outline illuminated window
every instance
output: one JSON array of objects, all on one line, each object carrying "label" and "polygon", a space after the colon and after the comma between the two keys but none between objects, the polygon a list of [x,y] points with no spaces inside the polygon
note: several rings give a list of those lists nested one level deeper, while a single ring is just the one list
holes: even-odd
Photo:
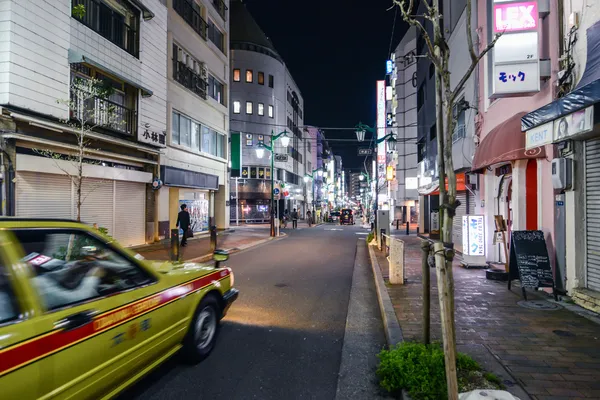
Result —
[{"label": "illuminated window", "polygon": [[246,114],[247,114],[251,115],[253,112],[253,103],[249,101],[247,101],[246,104]]},{"label": "illuminated window", "polygon": [[233,104],[233,110],[234,114],[239,114],[241,111],[241,103],[238,101],[234,101]]},{"label": "illuminated window", "polygon": [[258,103],[257,110],[258,115],[260,116],[264,116],[264,104],[262,103]]},{"label": "illuminated window", "polygon": [[234,69],[233,72],[233,81],[238,82],[240,82],[241,78],[241,70],[239,69]]},{"label": "illuminated window", "polygon": [[264,85],[264,72],[258,72],[258,84],[260,85]]},{"label": "illuminated window", "polygon": [[246,82],[248,83],[252,83],[253,81],[253,71],[251,70],[246,70]]},{"label": "illuminated window", "polygon": [[274,107],[271,105],[269,105],[268,108],[268,115],[270,118],[274,118]]}]

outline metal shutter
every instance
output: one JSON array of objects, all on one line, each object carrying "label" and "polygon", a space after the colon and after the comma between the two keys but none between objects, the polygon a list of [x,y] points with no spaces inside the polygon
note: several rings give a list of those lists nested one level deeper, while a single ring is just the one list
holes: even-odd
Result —
[{"label": "metal shutter", "polygon": [[473,215],[475,214],[476,204],[475,196],[469,192],[467,192],[468,208],[467,212],[469,215]]},{"label": "metal shutter", "polygon": [[146,225],[145,216],[145,203],[146,185],[143,183],[115,181],[115,232],[114,237],[124,246],[140,245],[145,243],[145,229]]},{"label": "metal shutter", "polygon": [[585,160],[586,186],[585,190],[586,198],[586,253],[587,275],[587,287],[593,290],[600,290],[600,140],[599,139],[585,141]]},{"label": "metal shutter", "polygon": [[25,172],[17,172],[16,177],[16,215],[21,217],[40,218],[49,218],[72,219],[72,183],[68,176],[52,174]]},{"label": "metal shutter", "polygon": [[453,241],[462,251],[462,218],[467,212],[467,192],[458,192],[457,195],[457,200],[461,203],[456,210],[456,214],[453,220]]},{"label": "metal shutter", "polygon": [[[113,218],[114,196],[113,198],[114,180],[105,180],[89,178],[84,178],[82,188],[82,196],[81,221],[90,225],[96,224],[100,227],[107,228],[109,236],[114,234]],[[77,217],[77,210],[75,204],[73,218]],[[74,196],[74,205],[76,202],[76,193]]]}]

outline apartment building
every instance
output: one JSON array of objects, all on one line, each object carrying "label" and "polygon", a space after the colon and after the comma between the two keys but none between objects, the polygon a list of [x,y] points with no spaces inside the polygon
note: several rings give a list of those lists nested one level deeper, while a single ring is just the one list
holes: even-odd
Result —
[{"label": "apartment building", "polygon": [[[109,2],[94,0],[5,0],[1,2],[3,30],[1,56],[0,93],[4,215],[75,219],[79,213],[82,221],[105,229],[124,245],[137,245],[153,240],[156,232],[154,215],[155,197],[150,184],[158,174],[159,155],[166,142],[166,70],[167,8],[160,0],[113,0]],[[74,89],[74,82],[84,82],[92,79],[101,82],[109,95],[104,97],[89,97]],[[78,174],[74,159],[78,155],[82,115],[88,115],[87,124],[96,127],[86,135],[82,174]],[[82,196],[77,194],[80,185]]]}]

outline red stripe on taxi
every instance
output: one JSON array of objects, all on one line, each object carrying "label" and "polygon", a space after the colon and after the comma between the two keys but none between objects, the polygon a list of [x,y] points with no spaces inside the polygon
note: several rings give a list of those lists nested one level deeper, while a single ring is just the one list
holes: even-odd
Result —
[{"label": "red stripe on taxi", "polygon": [[91,323],[69,331],[57,330],[18,344],[0,351],[0,376],[34,361],[40,358],[44,357],[122,324],[161,306],[195,292],[229,275],[229,270],[220,270],[197,279],[165,290],[114,310],[109,311],[94,318]]}]

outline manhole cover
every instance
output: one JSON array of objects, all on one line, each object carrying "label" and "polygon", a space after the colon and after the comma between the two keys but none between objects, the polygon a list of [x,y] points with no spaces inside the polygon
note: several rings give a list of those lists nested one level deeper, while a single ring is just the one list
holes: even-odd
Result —
[{"label": "manhole cover", "polygon": [[277,283],[279,284],[275,284],[274,286],[280,288],[288,287],[288,284],[282,283]]},{"label": "manhole cover", "polygon": [[559,330],[555,330],[552,332],[558,336],[565,337],[574,337],[577,336],[573,333],[569,331]]},{"label": "manhole cover", "polygon": [[551,311],[558,310],[562,308],[559,304],[551,303],[547,301],[541,300],[532,300],[528,301],[522,300],[517,303],[517,304],[522,307],[530,309],[538,310]]}]

